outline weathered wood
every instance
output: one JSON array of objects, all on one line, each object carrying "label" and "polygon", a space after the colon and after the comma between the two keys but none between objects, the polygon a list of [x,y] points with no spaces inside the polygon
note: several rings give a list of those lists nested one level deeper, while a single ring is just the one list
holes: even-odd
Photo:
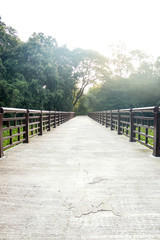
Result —
[{"label": "weathered wood", "polygon": [[25,114],[25,133],[26,131],[25,135],[25,139],[24,143],[29,143],[29,112],[28,112],[26,113]]},{"label": "weathered wood", "polygon": [[113,130],[113,125],[112,127],[113,120],[112,109],[110,112],[110,130]]},{"label": "weathered wood", "polygon": [[[153,154],[153,155],[158,156],[160,156],[160,132],[159,107],[145,107],[143,108],[121,109],[117,110],[113,110],[105,111],[105,125],[107,126],[105,127],[110,126],[110,130],[117,130],[118,134],[122,134],[127,136],[129,137],[129,141],[132,142],[137,141],[142,143],[146,146],[154,149]],[[98,122],[103,124],[104,122],[104,115],[100,117],[100,113],[104,113],[104,112],[94,112],[89,115],[92,119],[97,119]],[[154,144],[153,148],[149,143],[149,139],[154,139]],[[154,137],[149,135],[149,129],[154,131]],[[153,113],[155,115],[152,117]],[[137,127],[138,131],[136,129]],[[140,137],[143,136],[143,138]]]},{"label": "weathered wood", "polygon": [[132,109],[130,109],[130,137],[129,141],[132,142],[134,142],[134,136],[135,138],[134,129],[134,117]]},{"label": "weathered wood", "polygon": [[43,113],[41,111],[40,116],[40,131],[39,135],[43,135]]},{"label": "weathered wood", "polygon": [[0,113],[0,158],[4,155],[3,150],[3,113]]},{"label": "weathered wood", "polygon": [[48,120],[48,131],[52,130],[51,129],[51,115],[49,111]]},{"label": "weathered wood", "polygon": [[160,156],[160,113],[157,108],[154,113],[154,142],[153,155],[156,156]]},{"label": "weathered wood", "polygon": [[56,128],[56,111],[54,114],[54,123],[53,127]]},{"label": "weathered wood", "polygon": [[108,121],[107,123],[108,119],[107,110],[106,112],[106,119],[105,126],[108,127]]},{"label": "weathered wood", "polygon": [[120,120],[120,113],[118,109],[118,113],[117,126],[117,132],[119,136],[121,134],[120,127],[120,123],[121,125]]},{"label": "weathered wood", "polygon": [[[5,150],[22,142],[27,143],[29,143],[29,139],[34,136],[43,134],[43,130],[47,130],[49,131],[51,130],[51,126],[56,127],[56,123],[61,124],[70,119],[74,117],[76,115],[72,112],[67,112],[69,113],[63,112],[47,111],[23,109],[9,108],[0,108],[0,157],[2,157]],[[5,131],[6,129],[9,133],[9,136],[7,136],[3,138],[3,131]],[[9,140],[9,144],[3,148],[3,144],[4,140]],[[8,113],[12,115],[14,117],[3,117]],[[18,133],[13,135],[13,129],[17,129]],[[14,136],[15,137],[17,137],[17,141],[15,142]],[[21,139],[21,135],[23,135],[23,139]],[[18,118],[16,115],[18,112]],[[51,118],[51,114],[54,114],[52,115],[52,120]],[[23,117],[19,116],[23,114]],[[21,131],[21,128],[23,128],[23,131]],[[32,116],[29,115],[31,114]],[[2,126],[4,125],[5,127]]]}]

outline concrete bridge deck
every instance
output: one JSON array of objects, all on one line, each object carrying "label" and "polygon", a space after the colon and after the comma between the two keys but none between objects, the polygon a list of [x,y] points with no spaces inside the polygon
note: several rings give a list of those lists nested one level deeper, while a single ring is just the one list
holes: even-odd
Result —
[{"label": "concrete bridge deck", "polygon": [[0,162],[0,240],[52,240],[107,240],[111,239],[124,240],[145,240],[160,239],[160,158],[156,158],[152,156],[152,151],[137,143],[130,143],[127,137],[123,136],[117,136],[117,133],[109,130],[87,117],[76,117],[50,132],[48,132],[42,136],[36,137],[28,144],[21,144],[5,153],[5,155]]}]

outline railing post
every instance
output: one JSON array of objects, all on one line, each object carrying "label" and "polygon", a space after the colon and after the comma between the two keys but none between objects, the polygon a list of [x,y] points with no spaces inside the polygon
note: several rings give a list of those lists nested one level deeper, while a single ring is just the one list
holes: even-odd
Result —
[{"label": "railing post", "polygon": [[102,112],[102,125],[104,125],[104,112]]},{"label": "railing post", "polygon": [[62,123],[62,113],[60,111],[59,116],[59,125],[63,124]]},{"label": "railing post", "polygon": [[63,113],[61,111],[61,124],[63,124]]},{"label": "railing post", "polygon": [[54,114],[54,126],[52,127],[56,128],[56,111]]},{"label": "railing post", "polygon": [[66,121],[70,120],[69,119],[69,113],[66,113]]},{"label": "railing post", "polygon": [[101,124],[103,124],[103,112],[101,112],[101,115],[100,120],[101,118],[100,123]]},{"label": "railing post", "polygon": [[4,155],[3,150],[3,113],[0,113],[0,158]]},{"label": "railing post", "polygon": [[99,122],[101,125],[101,112],[99,112]]},{"label": "railing post", "polygon": [[58,124],[57,124],[59,127],[60,123],[60,112],[58,112]]},{"label": "railing post", "polygon": [[122,134],[120,132],[120,113],[118,109],[117,118],[117,131],[118,135]]},{"label": "railing post", "polygon": [[100,114],[100,110],[98,113],[98,121],[100,124],[100,119],[101,115]]},{"label": "railing post", "polygon": [[26,114],[25,112],[25,133],[26,131],[25,135],[25,139],[24,143],[29,143],[29,111],[28,109]]},{"label": "railing post", "polygon": [[113,121],[112,110],[110,112],[110,130],[113,130],[112,123]]},{"label": "railing post", "polygon": [[51,114],[49,110],[49,114],[48,121],[49,123],[48,127],[48,131],[52,130],[51,129]]},{"label": "railing post", "polygon": [[61,122],[61,114],[62,113],[58,112],[58,126],[60,126]]},{"label": "railing post", "polygon": [[40,117],[40,131],[39,135],[43,135],[43,114],[41,110]]},{"label": "railing post", "polygon": [[63,116],[63,123],[67,122],[66,121],[66,113],[64,111]]},{"label": "railing post", "polygon": [[153,151],[153,155],[156,156],[160,156],[160,113],[158,108],[157,106],[154,110],[154,140]]},{"label": "railing post", "polygon": [[134,134],[135,136],[134,131],[134,121],[132,109],[131,107],[130,112],[130,136],[129,140],[130,142],[134,142]]},{"label": "railing post", "polygon": [[107,110],[106,112],[106,121],[105,126],[108,127],[107,120]]},{"label": "railing post", "polygon": [[63,112],[63,123],[65,123],[65,112]]}]

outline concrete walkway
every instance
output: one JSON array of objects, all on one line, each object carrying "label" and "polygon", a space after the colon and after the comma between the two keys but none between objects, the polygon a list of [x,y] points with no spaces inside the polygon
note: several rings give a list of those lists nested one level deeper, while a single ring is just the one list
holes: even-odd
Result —
[{"label": "concrete walkway", "polygon": [[1,159],[0,164],[0,240],[86,240],[108,240],[112,239],[123,240],[147,240],[160,239],[160,158],[153,157],[151,151],[137,143],[130,143],[127,137],[123,136],[117,136],[117,133],[102,126],[87,117],[77,117],[73,119],[50,132],[45,133],[43,136],[36,137],[28,144],[22,144],[12,149],[5,153],[5,157]]}]

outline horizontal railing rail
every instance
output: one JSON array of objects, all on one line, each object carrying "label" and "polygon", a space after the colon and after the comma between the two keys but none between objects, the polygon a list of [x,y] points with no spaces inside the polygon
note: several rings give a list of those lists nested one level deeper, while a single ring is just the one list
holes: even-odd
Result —
[{"label": "horizontal railing rail", "polygon": [[88,113],[89,118],[90,117],[101,124],[107,126],[105,127],[110,127],[111,130],[116,130],[119,135],[122,134],[128,137],[129,137],[129,141],[132,142],[137,141],[146,146],[152,149],[153,149],[153,155],[156,156],[160,156],[160,107],[156,107],[155,106],[151,107],[137,108],[124,109],[112,110],[104,111],[92,112]]},{"label": "horizontal railing rail", "polygon": [[30,139],[31,138],[37,135],[43,135],[44,131],[49,131],[52,129],[50,128],[55,128],[61,124],[62,124],[74,117],[75,117],[75,113],[73,112],[52,111],[34,110],[27,109],[9,108],[2,108],[4,107],[0,108],[0,157],[4,156],[4,151],[20,143],[29,143]]}]

